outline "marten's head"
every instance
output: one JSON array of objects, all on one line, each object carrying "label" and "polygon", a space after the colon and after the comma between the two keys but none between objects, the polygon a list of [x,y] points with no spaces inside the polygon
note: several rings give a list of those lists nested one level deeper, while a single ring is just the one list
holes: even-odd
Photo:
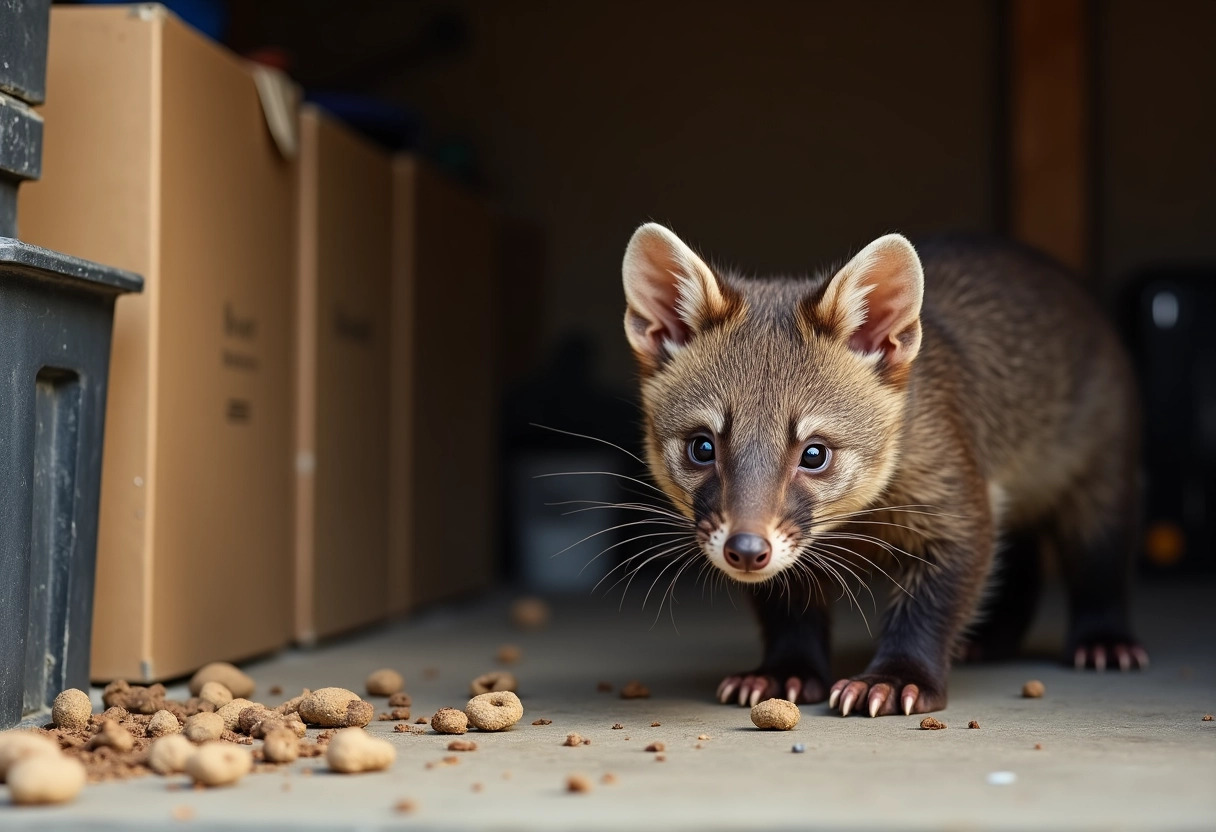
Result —
[{"label": "marten's head", "polygon": [[702,551],[723,573],[741,582],[762,583],[787,569],[813,566],[816,537],[849,514],[868,507],[885,489],[898,462],[900,425],[909,371],[921,344],[922,267],[913,246],[902,236],[888,234],[867,246],[834,275],[802,281],[744,279],[715,271],[666,227],[646,223],[633,234],[624,257],[625,330],[641,369],[648,463],[657,482],[695,526]]}]

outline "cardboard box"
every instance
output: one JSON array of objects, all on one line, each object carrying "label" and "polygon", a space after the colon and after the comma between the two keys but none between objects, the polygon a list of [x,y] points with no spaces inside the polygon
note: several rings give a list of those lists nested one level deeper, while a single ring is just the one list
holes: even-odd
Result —
[{"label": "cardboard box", "polygon": [[296,481],[296,638],[305,643],[383,618],[388,612],[388,545],[390,361],[390,278],[392,166],[388,155],[315,108],[305,107],[300,116],[299,263],[297,294]]},{"label": "cardboard box", "polygon": [[413,157],[403,156],[393,160],[393,360],[391,473],[390,606],[393,611],[468,594],[485,587],[495,578],[500,549],[497,532],[498,428],[496,261],[494,221],[486,205],[449,182]]},{"label": "cardboard box", "polygon": [[273,143],[252,73],[242,61],[194,32],[159,7],[55,7],[52,14],[43,180],[21,191],[22,232],[30,242],[144,274],[145,292],[117,303],[104,455],[91,675],[96,679],[160,680],[186,674],[207,661],[244,659],[285,645],[291,630],[292,572],[291,527],[291,353],[295,172]]}]

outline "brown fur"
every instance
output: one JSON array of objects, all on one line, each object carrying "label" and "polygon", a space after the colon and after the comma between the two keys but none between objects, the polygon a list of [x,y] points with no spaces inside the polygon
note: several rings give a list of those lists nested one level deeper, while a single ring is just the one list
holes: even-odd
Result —
[{"label": "brown fur", "polygon": [[[656,481],[685,515],[696,523],[710,559],[723,536],[743,528],[782,542],[772,576],[811,607],[823,607],[821,583],[833,580],[807,551],[825,548],[858,571],[871,561],[898,583],[878,653],[867,672],[851,680],[877,713],[894,713],[901,691],[911,692],[915,712],[944,707],[946,672],[981,604],[1006,540],[1019,536],[1032,542],[1008,556],[1037,562],[1038,544],[1047,540],[1059,551],[1071,589],[1072,623],[1067,649],[1070,662],[1081,651],[1138,649],[1127,629],[1126,587],[1136,511],[1137,409],[1129,366],[1112,331],[1066,270],[1032,252],[999,241],[956,238],[928,242],[908,264],[906,244],[860,267],[873,289],[850,295],[842,287],[856,261],[837,274],[790,280],[751,279],[707,268],[712,309],[688,310],[664,339],[638,340],[639,325],[660,315],[636,287],[662,279],[626,263],[627,326],[641,369],[648,461]],[[826,641],[826,631],[760,608],[766,643],[765,661],[752,674],[780,692],[795,678],[808,701],[827,695],[826,648],[806,651],[783,634],[806,626],[800,637]],[[1011,653],[1029,620],[1035,589],[994,604],[1004,619],[979,625],[991,656]],[[834,450],[828,472],[813,477],[796,466],[809,436],[797,435],[801,424]],[[688,461],[687,442],[699,432],[713,437],[718,458],[704,468]],[[905,272],[924,266],[923,305],[912,277],[883,277],[878,270]],[[823,533],[872,535],[883,543],[822,537]],[[686,286],[675,267],[669,297]],[[864,356],[859,345],[876,345],[878,351]],[[650,238],[651,254],[667,240]],[[848,679],[835,686],[848,697]],[[893,323],[879,320],[889,307]]]}]

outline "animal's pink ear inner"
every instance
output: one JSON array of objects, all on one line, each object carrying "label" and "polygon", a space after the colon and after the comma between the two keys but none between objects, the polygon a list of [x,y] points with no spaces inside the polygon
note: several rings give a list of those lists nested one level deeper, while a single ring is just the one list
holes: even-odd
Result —
[{"label": "animal's pink ear inner", "polygon": [[684,346],[698,331],[726,311],[727,303],[716,276],[698,255],[666,227],[649,222],[637,229],[629,243],[624,257],[622,272],[627,305],[625,320],[626,334],[635,353],[648,362],[658,362],[673,349]]},{"label": "animal's pink ear inner", "polygon": [[816,308],[816,318],[839,336],[846,338],[851,349],[864,355],[880,355],[888,366],[907,365],[915,358],[920,346],[921,331],[919,318],[923,295],[923,273],[919,258],[910,242],[900,235],[887,235],[876,240],[861,251],[832,278]]}]

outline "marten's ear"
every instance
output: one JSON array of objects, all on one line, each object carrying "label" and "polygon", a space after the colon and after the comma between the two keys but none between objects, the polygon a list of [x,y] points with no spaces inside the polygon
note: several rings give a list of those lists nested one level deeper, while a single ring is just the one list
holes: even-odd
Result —
[{"label": "marten's ear", "polygon": [[815,329],[846,340],[851,349],[861,354],[879,357],[885,367],[893,369],[907,368],[918,353],[921,341],[920,313],[923,295],[923,274],[920,259],[910,242],[900,234],[890,234],[875,240],[856,255],[830,280],[821,294],[808,300],[804,315]]},{"label": "marten's ear", "polygon": [[737,308],[740,302],[735,294],[722,286],[710,268],[682,241],[670,230],[656,223],[646,223],[633,234],[624,256],[622,271],[626,300],[625,329],[629,342],[644,368],[654,369],[698,333],[724,320]]}]

